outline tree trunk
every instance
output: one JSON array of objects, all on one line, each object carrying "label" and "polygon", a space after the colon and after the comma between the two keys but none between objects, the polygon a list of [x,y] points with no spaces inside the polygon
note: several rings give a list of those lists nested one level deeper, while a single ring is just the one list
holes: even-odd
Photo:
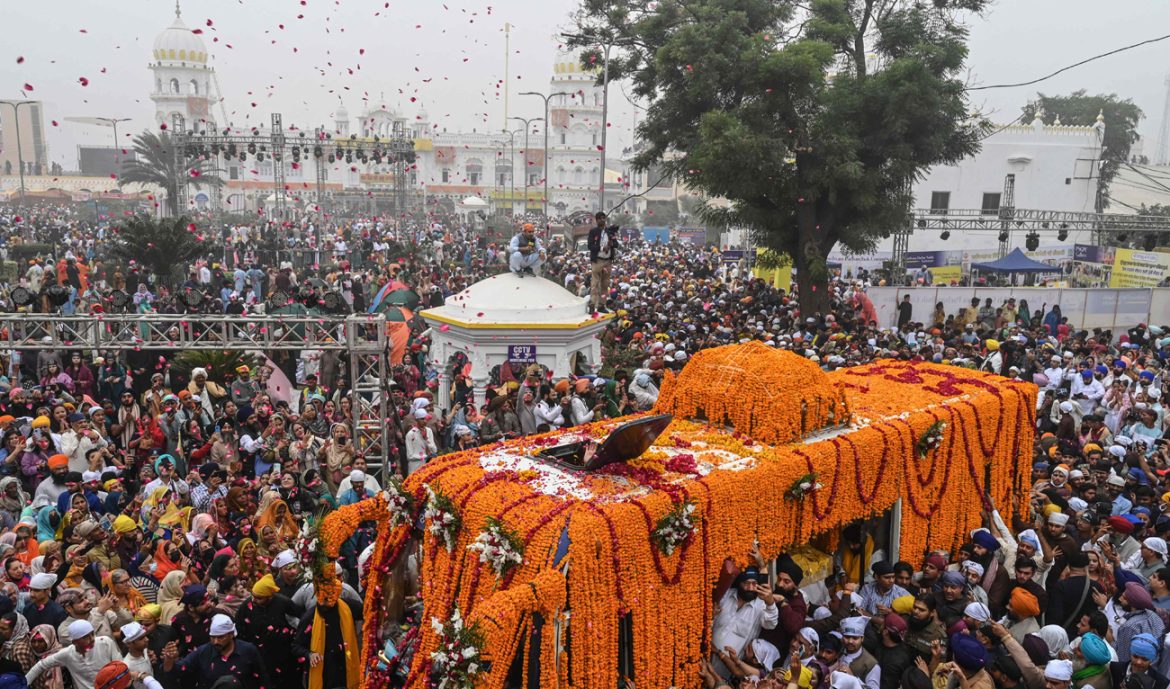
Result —
[{"label": "tree trunk", "polygon": [[798,232],[797,249],[793,255],[794,266],[797,272],[797,293],[802,318],[828,314],[831,307],[831,296],[828,285],[827,248],[832,246],[832,242],[827,241],[827,232],[818,226],[815,210],[811,207],[801,209],[798,213]]}]

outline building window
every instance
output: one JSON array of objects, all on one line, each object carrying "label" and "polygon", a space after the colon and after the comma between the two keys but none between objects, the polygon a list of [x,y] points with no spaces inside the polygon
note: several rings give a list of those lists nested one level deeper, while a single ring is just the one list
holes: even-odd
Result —
[{"label": "building window", "polygon": [[560,136],[560,144],[565,146],[567,137],[566,133],[562,131],[561,135]]},{"label": "building window", "polygon": [[170,81],[170,90],[172,94],[180,94],[180,86],[179,82],[177,78],[172,78]]},{"label": "building window", "polygon": [[228,172],[229,170],[229,180],[239,180],[239,167],[235,166],[230,166]]},{"label": "building window", "polygon": [[932,192],[930,206],[930,210],[931,214],[946,215],[949,208],[950,192]]},{"label": "building window", "polygon": [[465,168],[468,179],[468,183],[473,186],[478,186],[481,182],[483,174],[483,165],[481,160],[477,159],[471,159],[466,164]]},{"label": "building window", "polygon": [[998,215],[1001,201],[1001,193],[998,192],[994,193],[984,193],[982,200],[982,215]]},{"label": "building window", "polygon": [[194,95],[199,95],[199,87],[197,81],[193,79],[190,82],[191,93]]},{"label": "building window", "polygon": [[442,183],[448,183],[449,181],[450,171],[447,169],[443,169],[441,172],[441,179]]}]

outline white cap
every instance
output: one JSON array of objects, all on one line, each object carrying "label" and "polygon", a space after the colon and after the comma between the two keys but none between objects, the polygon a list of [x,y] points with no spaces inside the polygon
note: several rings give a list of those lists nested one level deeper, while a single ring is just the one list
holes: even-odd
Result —
[{"label": "white cap", "polygon": [[138,639],[146,635],[146,631],[144,627],[137,622],[131,622],[120,627],[124,643],[128,643]]},{"label": "white cap", "polygon": [[232,619],[226,615],[222,614],[215,614],[212,619],[209,632],[211,636],[236,635],[236,627]]},{"label": "white cap", "polygon": [[1072,402],[1068,401],[1062,401],[1059,406],[1060,411],[1067,413],[1071,413],[1074,409]]},{"label": "white cap", "polygon": [[1126,453],[1125,447],[1116,444],[1109,446],[1108,450],[1110,454],[1116,457],[1124,457]]},{"label": "white cap", "polygon": [[31,577],[29,587],[33,589],[41,590],[46,589],[51,589],[57,581],[57,577],[55,574],[42,572],[34,575]]},{"label": "white cap", "polygon": [[1166,541],[1159,537],[1148,537],[1142,541],[1142,545],[1160,555],[1165,559],[1168,554],[1168,546]]},{"label": "white cap", "polygon": [[1047,523],[1062,527],[1068,524],[1069,515],[1061,512],[1057,512],[1048,516]]},{"label": "white cap", "polygon": [[276,555],[271,564],[271,568],[278,570],[284,567],[295,563],[297,559],[294,553],[291,549],[286,549]]},{"label": "white cap", "polygon": [[423,408],[417,408],[414,412],[414,419],[426,419],[428,415],[427,411]]},{"label": "white cap", "polygon": [[68,625],[68,632],[71,640],[76,641],[94,632],[94,627],[88,620],[75,620]]},{"label": "white cap", "polygon": [[1073,670],[1073,665],[1071,661],[1062,659],[1056,659],[1048,662],[1044,668],[1044,678],[1065,682],[1071,681]]},{"label": "white cap", "polygon": [[1127,447],[1133,444],[1133,439],[1125,435],[1117,435],[1114,439],[1117,444],[1122,446]]},{"label": "white cap", "polygon": [[352,483],[360,483],[365,481],[367,477],[363,471],[356,469],[350,472],[349,478]]},{"label": "white cap", "polygon": [[856,616],[843,619],[840,625],[840,629],[843,636],[850,637],[862,637],[865,633],[865,628],[868,621],[866,617]]},{"label": "white cap", "polygon": [[1119,487],[1125,487],[1126,484],[1124,479],[1122,477],[1115,475],[1110,475],[1106,481],[1107,484]]},{"label": "white cap", "polygon": [[86,471],[82,473],[82,482],[87,483],[101,480],[101,473],[94,471]]},{"label": "white cap", "polygon": [[974,602],[967,605],[963,614],[979,622],[988,622],[991,618],[991,614],[988,608],[984,603]]}]

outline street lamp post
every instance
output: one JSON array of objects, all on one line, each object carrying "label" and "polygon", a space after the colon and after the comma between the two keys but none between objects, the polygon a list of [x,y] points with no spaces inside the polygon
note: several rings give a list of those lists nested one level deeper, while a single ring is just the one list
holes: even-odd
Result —
[{"label": "street lamp post", "polygon": [[609,56],[612,43],[607,43],[604,48],[603,79],[603,96],[601,130],[601,143],[599,193],[599,212],[605,212],[605,203],[606,147],[608,123],[608,70]]},{"label": "street lamp post", "polygon": [[[529,142],[530,127],[532,122],[545,122],[544,118],[525,118],[513,116],[508,119],[518,120],[524,122],[525,126],[525,147],[524,152],[526,169],[527,164],[527,158]],[[529,184],[527,171],[525,170],[524,191],[525,196],[524,203],[524,212],[527,213],[528,205],[528,188]]]},{"label": "street lamp post", "polygon": [[549,217],[548,212],[549,199],[548,194],[549,165],[548,152],[549,108],[549,101],[553,96],[564,95],[573,95],[566,92],[560,92],[552,93],[547,96],[537,92],[521,92],[519,95],[523,96],[528,95],[540,97],[544,102],[544,118],[545,122],[544,133],[543,175],[544,179],[543,200],[543,213],[545,217],[545,222],[547,227]]},{"label": "street lamp post", "polygon": [[512,130],[506,129],[502,131],[509,136],[509,217],[514,217],[514,193],[515,189],[514,180],[514,155],[515,133],[521,131],[520,129]]},{"label": "street lamp post", "polygon": [[31,100],[19,101],[3,100],[0,104],[8,105],[13,108],[14,118],[14,129],[16,130],[18,163],[20,183],[20,200],[22,206],[25,201],[25,182],[23,152],[19,122],[19,108],[24,105],[29,105],[36,102]]}]

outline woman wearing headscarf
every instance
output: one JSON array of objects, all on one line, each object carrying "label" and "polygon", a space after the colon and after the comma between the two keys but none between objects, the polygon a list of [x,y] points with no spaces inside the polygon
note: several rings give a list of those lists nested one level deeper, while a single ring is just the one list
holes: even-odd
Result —
[{"label": "woman wearing headscarf", "polygon": [[38,542],[42,543],[55,541],[57,537],[57,529],[60,523],[60,516],[55,507],[50,506],[46,506],[41,508],[37,511],[35,519],[37,528],[37,538]]},{"label": "woman wearing headscarf", "polygon": [[183,593],[183,586],[187,581],[187,574],[180,570],[173,570],[163,578],[160,588],[157,603],[160,608],[160,623],[169,625],[174,617],[182,609],[181,600]]},{"label": "woman wearing headscarf", "polygon": [[221,581],[229,577],[238,578],[239,572],[239,558],[229,550],[216,554],[209,567],[204,582],[208,591],[214,593],[227,592]]},{"label": "woman wearing headscarf", "polygon": [[248,589],[268,572],[268,563],[260,557],[259,551],[254,540],[250,538],[242,538],[236,545],[236,550],[239,562],[239,577],[244,583]]},{"label": "woman wearing headscarf", "polygon": [[330,486],[331,491],[335,492],[344,474],[352,463],[355,456],[355,449],[349,438],[348,429],[342,423],[334,423],[330,429],[330,435],[323,446],[319,454],[319,460],[323,466],[322,476]]},{"label": "woman wearing headscarf", "polygon": [[1050,624],[1043,627],[1036,633],[1045,643],[1048,649],[1050,658],[1054,659],[1058,657],[1060,653],[1069,650],[1069,639],[1067,631],[1063,627],[1054,624]]},{"label": "woman wearing headscarf", "polygon": [[[58,641],[56,630],[52,625],[42,624],[33,628],[29,635],[30,645],[39,662],[62,649]],[[65,685],[62,667],[55,667],[45,671],[30,685],[30,689],[64,689]]]},{"label": "woman wearing headscarf", "polygon": [[190,517],[191,507],[178,507],[173,497],[171,489],[165,486],[155,487],[142,505],[140,523],[147,526],[149,532],[154,532],[158,529],[181,529],[186,530]]},{"label": "woman wearing headscarf", "polygon": [[277,529],[273,525],[268,525],[257,529],[259,539],[256,544],[259,555],[269,561],[285,548],[279,538]]},{"label": "woman wearing headscarf", "polygon": [[[256,527],[260,529],[271,526],[277,530],[278,539],[289,544],[300,535],[300,526],[292,515],[286,502],[280,498],[279,492],[270,492],[265,495],[269,505],[258,514],[256,521]],[[270,500],[268,496],[275,496]]]},{"label": "woman wearing headscarf", "polygon": [[181,568],[183,556],[178,545],[171,541],[160,539],[155,547],[152,559],[155,566],[153,577],[161,584],[169,574]]},{"label": "woman wearing headscarf", "polygon": [[0,527],[9,528],[19,520],[25,507],[31,503],[31,499],[24,491],[20,481],[16,476],[6,476],[0,480]]}]

